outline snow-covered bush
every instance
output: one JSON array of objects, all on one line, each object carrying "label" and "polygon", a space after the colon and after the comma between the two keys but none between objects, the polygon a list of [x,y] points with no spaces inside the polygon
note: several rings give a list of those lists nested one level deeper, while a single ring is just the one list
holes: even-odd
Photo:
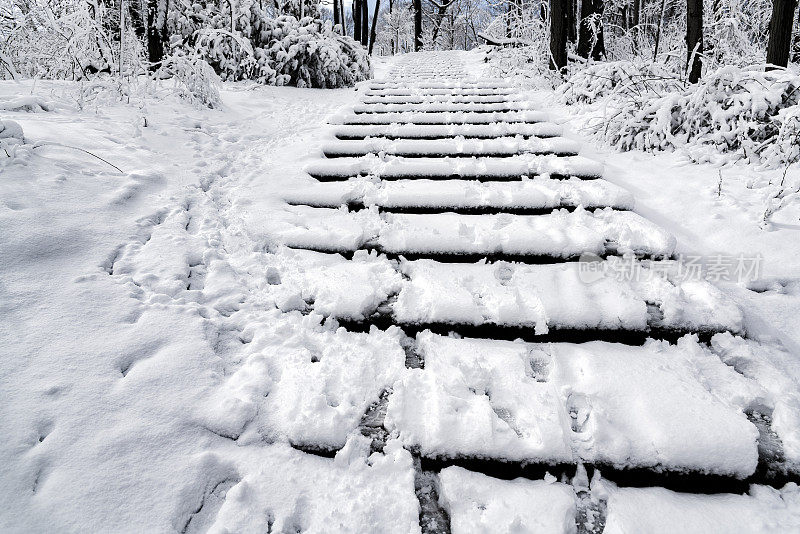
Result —
[{"label": "snow-covered bush", "polygon": [[17,122],[10,120],[6,120],[0,119],[0,147],[6,155],[9,155],[17,145],[23,144],[25,141],[22,127]]},{"label": "snow-covered bush", "polygon": [[686,86],[671,73],[658,64],[626,61],[616,61],[595,63],[584,68],[576,70],[558,89],[565,103],[569,104],[578,103],[591,103],[613,95],[623,97],[628,96],[639,97],[643,95],[662,95],[667,92],[683,89]]},{"label": "snow-covered bush", "polygon": [[237,5],[239,11],[223,12],[215,2],[204,3],[181,0],[170,13],[168,23],[172,48],[204,58],[222,79],[234,81],[248,79],[271,85],[291,85],[324,88],[350,86],[371,76],[371,67],[369,57],[365,49],[351,38],[340,35],[333,31],[330,23],[317,18],[305,17],[299,20],[287,15],[272,19],[255,3]]},{"label": "snow-covered bush", "polygon": [[763,72],[762,67],[747,69],[728,66],[709,74],[698,84],[681,91],[659,96],[649,93],[616,101],[618,108],[613,116],[604,118],[598,133],[618,149],[663,150],[688,145],[690,156],[696,160],[709,159],[706,154],[731,153],[735,156],[760,159],[771,166],[797,160],[800,155],[797,144],[800,112],[800,76],[789,71],[780,70]]},{"label": "snow-covered bush", "polygon": [[178,50],[164,59],[158,73],[161,77],[169,77],[174,84],[174,89],[178,96],[195,104],[211,108],[218,108],[221,104],[221,99],[219,91],[219,78],[209,64],[200,57],[194,54],[186,54],[182,50]]}]

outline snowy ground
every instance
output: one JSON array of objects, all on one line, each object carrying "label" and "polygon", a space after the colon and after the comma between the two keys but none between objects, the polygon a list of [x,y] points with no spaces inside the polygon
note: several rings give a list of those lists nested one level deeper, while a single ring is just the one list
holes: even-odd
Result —
[{"label": "snowy ground", "polygon": [[[696,303],[712,294],[699,281],[655,287],[613,285],[599,306],[593,327],[610,318],[645,326],[647,296],[659,291],[664,317],[745,330],[753,341],[718,333],[707,347],[689,335],[675,345],[659,342],[624,349],[600,342],[584,345],[459,341],[422,332],[416,340],[426,369],[407,369],[406,338],[398,328],[349,333],[324,317],[362,317],[399,293],[394,313],[448,319],[452,313],[517,321],[544,331],[557,320],[582,320],[588,305],[563,306],[545,297],[526,300],[516,285],[544,276],[527,267],[509,284],[514,269],[501,266],[486,275],[488,285],[473,289],[489,266],[459,265],[456,288],[427,284],[425,260],[407,263],[400,272],[386,258],[357,250],[353,262],[280,246],[288,233],[313,228],[303,210],[283,202],[319,186],[302,169],[320,161],[333,129],[326,121],[350,112],[366,92],[224,85],[222,110],[199,110],[165,92],[123,100],[68,83],[1,82],[0,104],[28,94],[43,98],[54,110],[1,112],[22,126],[28,143],[0,156],[0,450],[0,530],[12,532],[76,531],[155,532],[419,531],[418,473],[409,450],[447,455],[597,462],[617,465],[662,466],[747,477],[757,465],[756,430],[743,413],[757,405],[770,409],[788,459],[800,463],[800,220],[791,206],[763,224],[765,185],[783,170],[759,172],[741,163],[720,169],[682,162],[680,155],[617,154],[588,144],[580,135],[581,118],[540,92],[524,94],[533,110],[544,108],[582,148],[580,155],[603,162],[607,187],[567,190],[545,182],[506,198],[488,185],[465,196],[474,206],[542,202],[551,208],[599,201],[630,208],[631,192],[636,213],[678,239],[656,244],[705,261],[759,258],[760,271],[744,284],[719,279],[719,299]],[[588,507],[606,507],[607,532],[791,531],[800,525],[798,487],[754,486],[747,495],[693,496],[663,490],[623,488],[605,481],[504,480],[450,466],[438,475],[438,506],[450,515],[452,532],[492,530],[571,532]],[[393,432],[383,451],[370,454],[370,442],[357,431],[365,412],[390,388],[385,425]],[[387,224],[365,211],[335,214],[328,238],[362,246],[365,229]],[[398,214],[396,223],[367,236],[406,247],[434,224],[421,218],[417,227]],[[390,202],[414,197],[401,182],[396,188],[335,193]],[[466,289],[500,297],[449,308],[436,305]],[[474,225],[455,220],[445,242],[479,243]],[[510,220],[488,215],[485,242],[494,242]],[[469,69],[480,69],[480,54],[460,54]],[[654,235],[625,229],[618,241]],[[340,450],[334,459],[299,451]],[[386,76],[393,64],[379,63],[375,77]],[[575,212],[564,217],[594,219],[597,215]]]}]

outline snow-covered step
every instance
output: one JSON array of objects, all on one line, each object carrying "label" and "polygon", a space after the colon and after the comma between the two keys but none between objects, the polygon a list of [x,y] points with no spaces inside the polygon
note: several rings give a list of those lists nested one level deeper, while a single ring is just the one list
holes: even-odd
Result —
[{"label": "snow-covered step", "polygon": [[452,89],[475,88],[488,89],[513,88],[513,84],[502,79],[491,79],[469,80],[462,79],[458,80],[432,81],[424,81],[417,83],[408,80],[400,81],[374,81],[364,84],[369,90],[384,89],[404,89],[408,88],[425,89]]},{"label": "snow-covered step", "polygon": [[513,532],[535,534],[568,533],[575,531],[576,513],[575,495],[572,486],[559,482],[553,477],[543,480],[501,480],[454,466],[444,469],[439,476],[439,499],[450,516],[450,533],[455,534],[469,534],[495,532],[509,533]]},{"label": "snow-covered step", "polygon": [[673,236],[635,213],[604,208],[591,212],[581,209],[573,211],[559,210],[547,214],[530,216],[506,214],[488,215],[462,215],[453,213],[431,214],[379,214],[373,209],[353,213],[342,210],[293,206],[298,223],[276,231],[276,238],[288,247],[335,252],[350,252],[364,248],[373,248],[383,252],[411,257],[450,257],[470,261],[474,258],[529,258],[533,261],[572,259],[586,253],[601,255],[629,253],[651,257],[670,257],[674,250],[675,240]]},{"label": "snow-covered step", "polygon": [[524,153],[539,154],[577,155],[579,148],[578,142],[561,137],[521,139],[514,137],[507,137],[485,140],[476,139],[452,140],[416,140],[412,139],[396,140],[377,138],[366,140],[340,140],[326,143],[322,148],[326,157],[358,157],[373,153],[378,153],[406,157],[507,157]]},{"label": "snow-covered step", "polygon": [[393,95],[366,97],[361,101],[365,104],[414,104],[437,103],[502,103],[510,101],[509,97],[505,95],[454,95],[447,94],[443,95],[432,95],[428,96],[420,95],[411,96]]},{"label": "snow-covered step", "polygon": [[453,103],[449,102],[419,103],[394,103],[360,104],[354,106],[353,111],[357,114],[380,113],[401,113],[405,112],[426,113],[465,112],[484,113],[520,111],[533,109],[532,105],[526,102],[517,101],[492,103],[457,102]]},{"label": "snow-covered step", "polygon": [[[677,492],[661,487],[619,487],[605,478],[592,479],[591,485],[573,479],[574,486],[559,481],[555,476],[546,475],[542,478],[505,480],[455,466],[442,469],[438,478],[441,505],[450,513],[450,526],[452,534],[471,534],[479,532],[519,532],[541,534],[578,532],[612,534],[646,533],[651,534],[738,534],[795,532],[800,522],[800,491],[794,483],[779,489],[756,483],[743,493],[699,493]],[[591,516],[579,515],[584,503],[598,508]],[[733,482],[722,486],[733,487],[739,485]]]},{"label": "snow-covered step", "polygon": [[631,276],[602,275],[596,278],[587,275],[586,266],[579,263],[529,265],[500,262],[493,264],[442,263],[431,260],[406,261],[400,264],[405,280],[392,307],[393,319],[401,324],[416,325],[450,324],[478,326],[488,324],[506,327],[525,327],[533,330],[532,334],[543,335],[554,331],[645,331],[649,330],[710,333],[727,331],[737,333],[742,332],[742,313],[738,306],[722,292],[704,280],[672,281],[665,279],[639,263],[622,264],[615,258],[606,261],[606,267],[630,269]]},{"label": "snow-covered step", "polygon": [[348,125],[369,124],[393,124],[397,123],[445,125],[456,124],[491,124],[500,122],[511,123],[536,123],[548,121],[548,115],[540,111],[527,110],[526,111],[492,112],[483,113],[471,112],[455,112],[435,113],[413,112],[395,112],[375,114],[354,114],[331,118],[331,124],[344,124]]},{"label": "snow-covered step", "polygon": [[[349,261],[336,254],[287,250],[279,256],[292,259],[278,263],[275,275],[282,283],[273,290],[276,306],[282,310],[314,310],[323,315],[355,324],[371,322],[383,318],[411,329],[434,328],[439,331],[457,330],[475,336],[488,325],[510,339],[590,339],[639,340],[649,335],[668,336],[689,332],[742,332],[742,312],[730,298],[705,281],[672,281],[660,277],[659,272],[639,263],[621,264],[615,259],[606,260],[605,265],[615,267],[611,274],[596,278],[578,263],[531,265],[502,262],[469,264],[441,263],[429,260],[395,262],[373,252],[357,251]],[[621,277],[616,274],[627,270],[631,277]]]},{"label": "snow-covered step", "polygon": [[565,258],[575,258],[586,252],[600,254],[629,252],[646,256],[668,257],[674,252],[675,238],[635,213],[617,211],[607,208],[595,212],[558,210],[545,215],[523,216],[504,214],[493,215],[425,214],[388,214],[384,216],[385,224],[377,241],[383,251],[398,254],[490,255],[495,257],[504,255]]},{"label": "snow-covered step", "polygon": [[425,89],[421,88],[405,87],[406,88],[373,90],[367,90],[363,93],[368,97],[381,96],[416,96],[420,95],[427,96],[437,95],[458,96],[464,96],[473,95],[477,96],[500,95],[511,95],[517,92],[514,88],[485,89],[481,88],[439,89]]},{"label": "snow-covered step", "polygon": [[376,206],[389,210],[472,211],[476,212],[507,211],[539,211],[581,206],[587,208],[610,207],[623,210],[633,209],[633,198],[630,192],[605,180],[583,180],[576,178],[559,180],[543,177],[536,177],[515,182],[485,182],[454,180],[428,180],[424,179],[377,182],[366,179],[358,179],[340,182],[324,182],[286,192],[283,197],[290,204],[332,208],[348,205]]},{"label": "snow-covered step", "polygon": [[475,458],[552,464],[581,461],[618,468],[636,468],[717,474],[743,478],[753,474],[758,462],[757,431],[742,411],[735,392],[749,389],[747,381],[689,335],[674,345],[653,340],[640,347],[605,342],[536,344],[448,338],[425,332],[418,335],[416,346],[425,363],[424,369],[410,369],[404,378],[393,386],[384,423],[407,447],[433,458]]},{"label": "snow-covered step", "polygon": [[624,534],[636,532],[655,534],[672,534],[677,532],[689,534],[722,534],[783,533],[800,531],[800,490],[796,484],[789,484],[780,489],[762,485],[752,485],[747,494],[701,494],[681,493],[659,488],[619,488],[606,482],[599,490],[607,499],[605,534]]},{"label": "snow-covered step", "polygon": [[596,179],[602,177],[603,167],[599,162],[580,156],[566,156],[523,154],[504,158],[431,158],[427,157],[409,158],[390,156],[385,157],[369,156],[357,158],[340,158],[324,160],[308,165],[305,170],[310,175],[319,181],[329,181],[342,180],[358,176],[373,176],[388,180],[411,178],[444,179],[463,179],[489,181],[506,180],[519,180],[523,177],[529,177],[543,175],[555,177],[578,177],[584,179]]},{"label": "snow-covered step", "polygon": [[467,139],[489,139],[508,136],[537,137],[544,138],[560,136],[563,130],[561,126],[550,122],[538,123],[498,123],[482,125],[467,124],[449,125],[428,125],[406,124],[378,125],[338,125],[333,128],[333,134],[340,139],[363,139],[369,137],[383,137],[391,139],[441,139],[457,137],[463,137]]}]

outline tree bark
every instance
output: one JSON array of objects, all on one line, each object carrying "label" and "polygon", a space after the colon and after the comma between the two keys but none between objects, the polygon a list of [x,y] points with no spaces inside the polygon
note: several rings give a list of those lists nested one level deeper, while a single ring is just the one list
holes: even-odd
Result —
[{"label": "tree bark", "polygon": [[368,9],[369,9],[367,0],[361,0],[361,43],[364,47],[368,47],[369,37],[369,22]]},{"label": "tree bark", "polygon": [[800,9],[798,12],[797,27],[795,31],[794,42],[793,46],[794,48],[792,60],[794,62],[800,62]]},{"label": "tree bark", "polygon": [[414,16],[414,50],[418,51],[422,50],[423,45],[422,40],[422,11],[421,0],[413,0]]},{"label": "tree bark", "polygon": [[687,51],[687,69],[690,83],[697,83],[701,77],[702,65],[703,43],[703,0],[687,0],[687,31],[686,35]]},{"label": "tree bark", "polygon": [[368,51],[370,55],[373,53],[373,49],[376,38],[376,34],[377,28],[378,18],[380,7],[380,0],[376,0],[371,29],[370,36]]},{"label": "tree bark", "polygon": [[788,64],[789,55],[792,42],[792,28],[794,20],[794,12],[797,5],[797,0],[773,0],[773,7],[771,20],[769,26],[769,35],[766,60],[768,65],[779,67],[786,67]]},{"label": "tree bark", "polygon": [[605,52],[603,30],[603,0],[582,0],[581,5],[581,18],[577,51],[578,55],[587,59],[591,56],[595,60],[600,60],[605,56]]},{"label": "tree bark", "polygon": [[352,16],[354,25],[353,32],[353,37],[355,41],[360,42],[362,34],[361,21],[361,12],[362,8],[361,7],[362,2],[367,0],[353,0],[352,7]]},{"label": "tree bark", "polygon": [[339,0],[333,0],[333,18],[334,26],[341,24],[341,17],[339,7]]},{"label": "tree bark", "polygon": [[567,0],[568,18],[567,39],[569,43],[576,43],[578,38],[577,31],[577,0]]},{"label": "tree bark", "polygon": [[148,15],[147,34],[148,60],[151,65],[151,69],[154,70],[158,68],[158,64],[163,60],[165,45],[167,39],[166,32],[166,15],[169,8],[169,0],[148,0],[147,5],[147,17]]},{"label": "tree bark", "polygon": [[555,70],[562,71],[567,65],[567,25],[568,21],[567,4],[567,0],[550,0],[550,52],[551,54],[549,66],[551,70]]}]

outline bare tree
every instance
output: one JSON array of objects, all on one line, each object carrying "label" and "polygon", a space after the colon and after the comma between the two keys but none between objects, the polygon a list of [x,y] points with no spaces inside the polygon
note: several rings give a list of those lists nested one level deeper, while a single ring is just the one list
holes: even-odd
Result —
[{"label": "bare tree", "polygon": [[690,83],[697,83],[701,77],[703,48],[703,0],[687,0],[687,30],[686,34],[687,52],[687,69]]},{"label": "bare tree", "polygon": [[789,56],[792,40],[792,30],[794,19],[794,12],[797,5],[797,0],[773,0],[773,5],[772,14],[769,26],[769,39],[768,39],[766,60],[769,65],[780,67],[786,67],[788,64]]}]

